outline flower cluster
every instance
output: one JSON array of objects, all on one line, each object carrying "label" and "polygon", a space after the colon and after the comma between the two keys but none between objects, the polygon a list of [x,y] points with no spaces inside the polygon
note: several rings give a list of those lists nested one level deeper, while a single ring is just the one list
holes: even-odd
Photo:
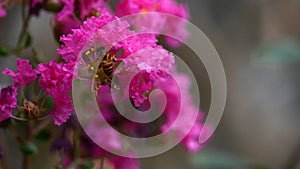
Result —
[{"label": "flower cluster", "polygon": [[[86,64],[90,73],[94,69],[99,68],[102,77],[100,87],[97,86],[97,99],[98,105],[104,118],[113,127],[104,127],[94,118],[87,126],[87,130],[91,132],[96,140],[117,151],[123,149],[122,139],[112,131],[117,129],[131,136],[146,137],[165,132],[171,128],[178,137],[184,138],[181,143],[187,150],[195,152],[203,146],[197,142],[201,131],[205,130],[201,124],[202,114],[194,104],[189,92],[190,82],[189,78],[185,75],[178,73],[176,69],[174,55],[158,43],[158,35],[153,33],[138,32],[145,29],[144,24],[157,32],[165,32],[185,41],[188,35],[185,23],[167,16],[171,15],[185,19],[189,19],[187,7],[172,0],[121,0],[116,7],[116,15],[109,7],[107,1],[101,0],[30,0],[30,14],[38,14],[42,8],[56,13],[53,16],[54,24],[53,29],[55,34],[60,37],[61,46],[57,50],[60,60],[53,59],[47,63],[36,63],[33,68],[29,60],[17,58],[17,72],[5,68],[2,73],[11,76],[14,84],[2,89],[0,95],[0,122],[10,118],[20,118],[14,111],[18,107],[18,113],[22,113],[21,108],[29,113],[34,110],[38,119],[42,110],[46,109],[47,115],[53,118],[55,124],[62,127],[64,131],[53,143],[52,150],[63,151],[63,167],[68,167],[75,160],[71,150],[75,141],[66,136],[66,128],[73,120],[66,123],[72,116],[74,109],[71,98],[72,81],[80,77],[78,73],[80,66]],[[118,79],[117,86],[121,92],[120,103],[129,98],[133,106],[138,110],[145,110],[150,107],[149,96],[154,89],[162,89],[167,99],[167,104],[159,120],[146,124],[142,124],[130,121],[121,115],[115,106],[112,96],[113,83],[109,73]],[[77,139],[85,140],[80,142],[84,155],[98,158],[108,154],[104,149],[100,148],[90,141],[84,133],[77,136],[73,130],[77,127],[73,127],[70,135],[75,135]],[[119,157],[105,159],[105,166],[116,169],[139,169],[138,161],[134,159]],[[105,53],[119,56],[111,63],[110,71],[96,67],[91,68],[91,64],[101,61]],[[123,16],[139,13],[149,13],[158,12],[168,14],[164,17],[148,18],[139,18],[139,20],[123,20]],[[166,44],[175,47],[182,43],[169,37],[164,37]],[[6,16],[2,1],[0,1],[0,17]],[[46,101],[50,97],[55,105],[44,107]],[[89,58],[92,63],[87,63],[83,56],[88,57],[91,52],[93,57]],[[97,53],[99,45],[104,48],[104,54]],[[36,89],[38,85],[40,92],[26,89],[31,87]],[[181,111],[184,118],[176,120]],[[22,93],[17,101],[18,88]],[[195,120],[192,112],[197,112],[198,116]],[[33,119],[25,115],[27,121]],[[21,102],[25,100],[24,105],[17,105]],[[120,63],[123,63],[118,67],[114,67]],[[39,96],[32,97],[35,93]],[[95,82],[97,77],[93,75]],[[29,111],[28,106],[32,106]]]},{"label": "flower cluster", "polygon": [[72,77],[72,73],[68,64],[58,63],[54,60],[49,63],[43,64],[39,64],[35,71],[30,64],[28,60],[17,58],[17,67],[18,71],[14,72],[8,69],[4,69],[2,73],[6,74],[11,76],[14,82],[14,86],[12,86],[7,89],[3,89],[3,93],[1,93],[1,99],[3,96],[3,100],[1,100],[1,104],[3,108],[3,113],[0,114],[1,118],[3,116],[0,120],[1,121],[9,117],[13,117],[12,110],[14,108],[16,108],[16,103],[17,87],[24,89],[24,87],[32,83],[39,77],[39,83],[41,87],[47,94],[51,95],[52,99],[54,100],[55,106],[50,115],[54,118],[55,124],[59,125],[66,121],[70,116],[73,111],[73,106],[69,95],[68,95],[71,90]]},{"label": "flower cluster", "polygon": [[[129,29],[129,24],[115,17],[108,15],[104,15],[100,17],[93,17],[85,21],[83,25],[79,29],[73,30],[73,34],[65,36],[61,39],[64,44],[58,51],[64,59],[76,65],[75,61],[79,59],[80,54],[86,49],[85,46],[92,40],[98,41],[106,47],[112,45],[114,50],[123,48],[124,52],[121,58],[124,64],[124,66],[116,70],[114,74],[120,79],[121,88],[125,88],[124,86],[129,85],[129,95],[137,109],[147,102],[149,92],[155,88],[163,88],[167,95],[167,99],[172,101],[172,105],[177,102],[180,106],[180,91],[176,90],[177,82],[171,83],[169,77],[165,72],[170,72],[174,71],[174,56],[156,43],[155,35],[151,34],[137,34]],[[116,110],[113,105],[109,88],[102,87],[98,94],[100,97],[99,104],[107,106],[101,106],[102,112],[106,120],[110,122],[117,121],[119,125],[130,126],[134,129],[138,129],[138,124],[131,123],[116,115]],[[180,136],[182,129],[185,125],[194,120],[189,118],[189,113],[197,111],[193,104],[188,92],[188,80],[185,76],[181,75],[180,80],[185,91],[184,96],[181,96],[185,110],[183,109],[186,117],[176,129]],[[184,147],[191,151],[196,151],[203,146],[198,143],[198,137],[202,128],[200,124],[202,117],[200,114],[193,128],[183,141]],[[109,131],[113,129],[107,129],[91,125],[88,130],[102,131],[98,138],[98,142],[107,142],[103,138],[103,133],[107,133],[105,138],[109,138],[114,141],[108,146],[114,149],[120,149],[121,143],[118,143],[118,138]],[[164,113],[166,124],[161,127],[161,132],[168,128],[174,121],[178,114],[178,107],[174,106],[169,105]],[[128,83],[128,77],[138,73],[139,75],[134,77],[130,83]],[[101,28],[109,22],[113,22],[108,28]],[[123,94],[126,95],[126,90]]]},{"label": "flower cluster", "polygon": [[55,105],[54,109],[52,110],[51,115],[54,119],[55,120],[55,124],[59,125],[66,121],[71,115],[73,111],[73,107],[71,99],[69,95],[70,90],[71,92],[72,73],[69,68],[68,64],[58,63],[55,62],[57,61],[53,60],[49,63],[45,64],[39,64],[36,70],[36,72],[40,75],[39,82],[40,86],[50,95],[51,95],[54,101]]},{"label": "flower cluster", "polygon": [[15,86],[23,87],[29,84],[35,80],[36,78],[36,73],[32,68],[32,67],[29,62],[29,60],[22,59],[18,58],[17,63],[17,69],[18,69],[17,73],[13,72],[13,71],[6,68],[4,69],[2,73],[5,74],[9,75],[12,77]]},{"label": "flower cluster", "polygon": [[64,35],[71,33],[71,29],[79,28],[82,22],[89,18],[93,16],[100,16],[111,13],[111,11],[106,3],[102,0],[81,0],[77,1],[73,0],[61,0],[64,5],[64,6],[61,11],[56,14],[55,13],[54,20],[57,36]]},{"label": "flower cluster", "polygon": [[[168,14],[173,16],[169,18],[167,15],[163,17],[160,15],[146,16],[144,20],[139,17],[131,23],[141,30],[146,23],[148,29],[157,32],[161,32],[173,35],[184,41],[188,35],[186,28],[186,24],[179,20],[173,18],[178,17],[185,19],[189,19],[189,16],[187,8],[184,4],[179,4],[172,0],[121,0],[117,5],[116,12],[117,16],[121,17],[127,15],[140,13],[157,12]],[[179,41],[169,37],[165,37],[166,43],[172,47],[177,47],[181,44]],[[165,28],[164,25],[169,25]],[[161,30],[164,29],[164,31]]]}]

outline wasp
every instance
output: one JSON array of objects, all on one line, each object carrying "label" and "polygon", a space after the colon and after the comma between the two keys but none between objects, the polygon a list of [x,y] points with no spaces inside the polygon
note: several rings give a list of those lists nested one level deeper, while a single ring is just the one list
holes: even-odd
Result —
[{"label": "wasp", "polygon": [[35,118],[39,118],[40,114],[40,108],[35,104],[31,101],[27,99],[24,99],[23,103],[23,107],[20,108],[23,109],[28,113],[28,119],[30,119],[30,116],[32,113]]},{"label": "wasp", "polygon": [[[83,53],[84,54],[83,58],[85,62],[89,62],[87,65],[90,72],[92,72],[93,76],[93,85],[92,90],[97,93],[98,90],[105,85],[109,85],[111,88],[115,89],[119,89],[119,88],[116,81],[114,80],[118,81],[116,77],[114,77],[114,71],[120,62],[119,58],[118,60],[116,55],[120,55],[120,53],[116,53],[109,51],[107,51],[104,55],[103,52],[104,48],[99,48],[95,50],[93,47]],[[98,60],[103,56],[103,59],[100,62],[100,64]],[[99,67],[95,66],[99,63]]]},{"label": "wasp", "polygon": [[96,74],[95,75],[95,81],[97,85],[96,87],[96,91],[98,91],[102,86],[106,84],[115,89],[119,89],[119,88],[115,82],[113,80],[113,73],[116,66],[119,62],[120,61],[116,58],[115,54],[113,54],[109,52],[107,52],[104,56],[99,66]]}]

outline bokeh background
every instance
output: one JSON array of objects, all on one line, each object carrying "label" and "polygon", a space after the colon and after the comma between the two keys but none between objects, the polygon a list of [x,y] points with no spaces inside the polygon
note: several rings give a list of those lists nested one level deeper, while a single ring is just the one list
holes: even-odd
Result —
[{"label": "bokeh background", "polygon": [[[300,106],[299,102],[300,96],[300,15],[300,0],[229,0],[225,1],[215,0],[188,0],[183,2],[188,4],[190,10],[191,22],[200,28],[212,42],[217,50],[222,60],[227,78],[228,94],[224,115],[214,135],[204,148],[198,153],[191,154],[183,151],[181,147],[177,147],[159,156],[141,160],[141,169],[300,169]],[[33,19],[30,27],[30,31],[34,39],[33,44],[39,53],[48,56],[43,60],[48,61],[55,55],[58,47],[51,30],[52,19],[50,14],[43,11],[38,18]],[[203,64],[185,46],[172,50],[184,60],[192,69],[197,79],[201,96],[201,109],[205,112],[209,111],[210,101],[210,86],[208,77]],[[0,20],[0,42],[10,46],[15,46],[21,28],[20,5],[13,5],[5,18]],[[0,71],[7,67],[14,68],[16,58],[10,57],[8,58],[0,58]],[[3,149],[16,149],[13,142],[2,133],[0,133],[0,143],[7,145]],[[39,155],[36,165],[46,169],[46,163],[51,163],[51,158],[46,155]],[[0,85],[4,86],[11,83],[10,77],[0,75]],[[12,163],[18,163],[13,161],[21,154],[13,154]],[[43,145],[45,150],[47,150],[47,145]]]}]

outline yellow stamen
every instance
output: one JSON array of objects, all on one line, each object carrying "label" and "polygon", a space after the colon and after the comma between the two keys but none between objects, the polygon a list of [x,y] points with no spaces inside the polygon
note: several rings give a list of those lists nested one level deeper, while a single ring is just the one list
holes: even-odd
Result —
[{"label": "yellow stamen", "polygon": [[85,55],[89,55],[90,54],[90,50],[89,50],[85,52]]}]

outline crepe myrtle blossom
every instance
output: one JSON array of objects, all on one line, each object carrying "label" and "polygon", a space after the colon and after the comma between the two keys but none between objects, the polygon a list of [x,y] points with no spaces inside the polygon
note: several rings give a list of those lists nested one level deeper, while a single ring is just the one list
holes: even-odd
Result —
[{"label": "crepe myrtle blossom", "polygon": [[30,65],[29,60],[18,58],[17,61],[17,72],[15,72],[6,68],[4,69],[2,73],[8,75],[12,76],[12,78],[16,86],[21,87],[23,87],[29,84],[35,80],[37,76],[36,72],[32,69],[32,65]]},{"label": "crepe myrtle blossom", "polygon": [[[177,73],[172,73],[172,76],[168,76],[164,79],[159,79],[154,82],[154,87],[162,89],[166,95],[168,102],[170,101],[173,104],[167,104],[165,110],[166,122],[161,128],[162,132],[167,131],[172,125],[172,129],[176,132],[178,136],[181,136],[189,129],[187,124],[190,124],[194,122],[193,126],[189,132],[184,138],[182,142],[183,147],[190,151],[194,152],[199,150],[203,145],[199,143],[199,137],[200,133],[203,128],[201,121],[203,118],[203,114],[194,104],[191,96],[189,92],[190,82],[189,78],[186,75]],[[177,125],[173,124],[177,118],[180,111],[183,113],[183,118],[178,119]],[[194,120],[192,114],[198,112],[197,118],[198,119]],[[173,79],[174,76],[176,80]],[[204,130],[209,130],[208,128]]]},{"label": "crepe myrtle blossom", "polygon": [[113,19],[111,15],[102,15],[100,18],[94,17],[91,18],[86,20],[78,29],[73,29],[71,33],[67,35],[63,35],[60,39],[60,40],[63,44],[57,51],[58,54],[66,61],[75,65],[76,60],[84,46],[98,29],[99,29],[103,26],[108,23]]},{"label": "crepe myrtle blossom", "polygon": [[[79,29],[72,30],[73,33],[65,36],[62,36],[60,40],[64,43],[57,52],[65,61],[74,65],[78,57],[82,51],[88,50],[88,48],[84,46],[92,41],[90,40],[96,39],[97,41],[103,45],[108,48],[109,47],[114,46],[115,50],[124,49],[124,53],[122,57],[125,57],[141,49],[152,47],[156,47],[157,45],[156,43],[157,41],[154,35],[145,34],[137,35],[133,31],[129,30],[130,24],[120,19],[109,14],[105,14],[98,17],[94,17],[87,19]],[[109,23],[111,23],[103,29],[100,28]]]},{"label": "crepe myrtle blossom", "polygon": [[[121,17],[132,14],[140,13],[155,12],[159,12],[177,16],[175,17],[170,16],[170,17],[159,15],[149,15],[152,17],[139,17],[136,19],[134,19],[132,24],[136,27],[142,29],[145,24],[147,28],[153,31],[176,35],[179,39],[184,40],[188,37],[188,33],[186,29],[186,23],[175,18],[178,17],[188,20],[189,18],[188,10],[186,5],[177,3],[175,0],[121,0],[117,5],[116,12],[117,16]],[[168,45],[172,47],[177,47],[181,44],[179,41],[169,37],[165,37],[165,40]],[[169,25],[166,27],[163,25]]]},{"label": "crepe myrtle blossom", "polygon": [[2,18],[6,16],[6,11],[3,7],[3,0],[0,0],[0,18]]},{"label": "crepe myrtle blossom", "polygon": [[8,87],[1,89],[0,96],[0,122],[5,120],[11,117],[12,117],[13,110],[17,107],[17,99],[16,99],[18,92],[17,87],[13,86],[8,86]]},{"label": "crepe myrtle blossom", "polygon": [[36,67],[36,72],[40,75],[39,82],[40,86],[49,94],[50,94],[54,101],[54,108],[50,114],[53,118],[56,125],[60,125],[68,120],[71,115],[72,112],[74,111],[71,99],[69,95],[70,90],[71,92],[72,76],[73,71],[70,71],[70,64],[61,63],[57,63],[55,59],[54,58],[51,62],[42,64],[39,64],[37,68]]},{"label": "crepe myrtle blossom", "polygon": [[[92,17],[93,16],[97,16],[110,14],[112,13],[108,6],[104,1],[100,0],[81,0],[77,1],[73,0],[62,0],[63,6],[62,10],[53,16],[54,30],[56,37],[60,37],[62,35],[66,35],[72,33],[72,29],[78,29],[81,24],[88,18]],[[77,12],[78,14],[75,13]]]},{"label": "crepe myrtle blossom", "polygon": [[[123,67],[119,68],[115,71],[115,75],[119,77],[121,82],[123,86],[129,85],[129,93],[130,97],[134,102],[134,106],[139,107],[147,98],[147,94],[153,87],[153,83],[159,78],[165,76],[165,72],[169,72],[174,69],[174,65],[175,61],[173,54],[164,49],[160,46],[156,46],[158,47],[140,50],[127,57],[123,59],[124,65]],[[127,82],[131,75],[133,78],[130,83]],[[127,92],[125,91],[124,95]]]},{"label": "crepe myrtle blossom", "polygon": [[116,157],[110,158],[107,160],[109,164],[111,164],[112,167],[113,165],[113,169],[137,169],[141,168],[139,166],[138,160],[135,158],[129,158],[117,156]]}]

